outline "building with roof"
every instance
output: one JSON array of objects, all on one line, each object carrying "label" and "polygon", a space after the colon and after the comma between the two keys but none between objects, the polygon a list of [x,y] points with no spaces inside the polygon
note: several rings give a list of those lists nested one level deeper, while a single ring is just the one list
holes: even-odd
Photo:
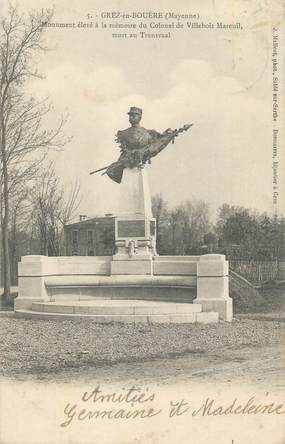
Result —
[{"label": "building with roof", "polygon": [[80,216],[80,220],[77,222],[68,224],[64,226],[65,241],[66,255],[69,256],[77,255],[82,256],[100,256],[111,255],[114,253],[115,243],[115,217],[112,215],[104,215],[106,216],[89,218],[85,216]]}]

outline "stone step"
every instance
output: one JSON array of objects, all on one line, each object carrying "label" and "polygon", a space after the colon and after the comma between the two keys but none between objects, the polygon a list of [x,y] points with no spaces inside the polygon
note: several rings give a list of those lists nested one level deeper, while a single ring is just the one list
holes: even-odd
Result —
[{"label": "stone step", "polygon": [[178,303],[156,302],[152,301],[130,300],[87,300],[87,301],[57,302],[36,302],[32,304],[32,310],[37,312],[58,313],[68,314],[107,315],[105,316],[114,315],[174,315],[178,314],[183,315],[201,312],[201,304]]},{"label": "stone step", "polygon": [[181,323],[215,323],[219,321],[218,312],[206,312],[182,314],[168,314],[160,315],[162,314],[140,315],[102,315],[71,313],[70,314],[64,313],[56,313],[40,312],[29,310],[17,310],[14,315],[18,318],[36,319],[49,320],[61,320],[89,319],[99,323],[112,323],[116,322],[127,323],[144,323],[148,324],[163,323],[174,323],[172,324]]}]

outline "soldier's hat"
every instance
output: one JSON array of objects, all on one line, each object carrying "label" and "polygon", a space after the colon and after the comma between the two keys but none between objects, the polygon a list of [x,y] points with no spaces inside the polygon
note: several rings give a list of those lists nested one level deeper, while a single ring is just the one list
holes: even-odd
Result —
[{"label": "soldier's hat", "polygon": [[128,113],[126,114],[139,114],[141,117],[142,113],[142,109],[137,107],[130,107],[130,109]]}]

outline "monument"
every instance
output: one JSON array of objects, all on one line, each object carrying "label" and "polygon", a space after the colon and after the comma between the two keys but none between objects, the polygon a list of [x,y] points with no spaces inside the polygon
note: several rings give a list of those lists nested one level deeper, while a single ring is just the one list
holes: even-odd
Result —
[{"label": "monument", "polygon": [[151,163],[151,159],[158,154],[181,133],[189,130],[192,124],[174,130],[168,129],[162,133],[141,127],[142,109],[132,106],[128,112],[130,127],[117,133],[116,139],[120,148],[120,155],[117,161],[90,174],[101,172],[120,185],[119,209],[115,221],[115,240],[116,250],[113,256],[82,257],[65,257],[25,256],[19,266],[19,295],[16,300],[15,311],[17,316],[53,318],[58,317],[69,318],[75,316],[93,317],[98,322],[118,321],[123,322],[215,322],[219,320],[232,321],[232,301],[229,296],[228,263],[223,255],[214,254],[199,256],[158,256],[156,250],[156,221],[152,214],[150,194],[147,173],[147,165]]},{"label": "monument", "polygon": [[142,115],[142,109],[133,106],[128,113],[131,127],[117,132],[116,139],[120,147],[121,154],[118,160],[110,165],[90,173],[93,174],[103,170],[112,180],[120,184],[120,193],[119,208],[115,226],[115,236],[117,252],[114,256],[111,268],[112,274],[120,274],[124,271],[128,274],[152,274],[152,259],[156,254],[156,220],[152,217],[151,198],[149,189],[146,165],[151,163],[151,158],[156,156],[160,152],[182,132],[188,130],[192,125],[187,125],[177,130],[168,129],[162,134],[154,130],[148,130],[140,126]]}]

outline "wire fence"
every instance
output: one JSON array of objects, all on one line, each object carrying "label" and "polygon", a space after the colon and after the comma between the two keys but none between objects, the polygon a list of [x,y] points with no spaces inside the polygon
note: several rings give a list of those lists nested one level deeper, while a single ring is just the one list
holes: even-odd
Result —
[{"label": "wire fence", "polygon": [[238,273],[243,276],[251,282],[254,283],[262,283],[267,281],[271,281],[277,279],[278,269],[278,260],[270,261],[261,261],[239,260],[234,260],[230,259],[229,264],[230,268]]}]

